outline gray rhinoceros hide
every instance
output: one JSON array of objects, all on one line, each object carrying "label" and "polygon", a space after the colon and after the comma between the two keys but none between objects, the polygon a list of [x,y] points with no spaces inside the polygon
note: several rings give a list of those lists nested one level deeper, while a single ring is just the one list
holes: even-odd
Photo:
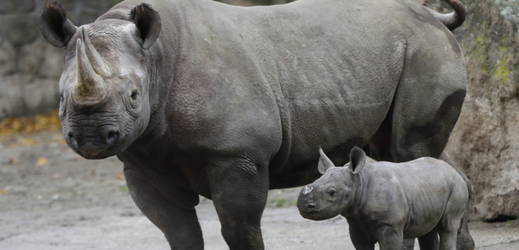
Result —
[{"label": "gray rhinoceros hide", "polygon": [[468,208],[471,189],[471,184],[467,182],[457,169],[442,160],[426,157],[403,163],[379,162],[366,162],[366,155],[362,149],[355,147],[350,152],[351,162],[343,167],[335,167],[330,159],[320,149],[319,171],[324,175],[312,183],[306,186],[301,190],[298,200],[298,208],[302,216],[308,219],[319,220],[331,218],[340,214],[347,218],[349,226],[351,239],[356,249],[373,249],[376,242],[380,243],[380,249],[402,249],[403,240],[419,237],[420,249],[433,249],[452,250],[456,249],[456,241],[463,216]]},{"label": "gray rhinoceros hide", "polygon": [[410,0],[301,0],[284,5],[263,7],[237,7],[207,0],[143,0],[128,0],[118,4],[94,22],[77,27],[68,20],[64,9],[56,3],[45,3],[40,23],[43,36],[52,44],[64,49],[65,69],[60,80],[60,116],[66,141],[75,152],[88,159],[101,159],[116,155],[124,164],[124,172],[131,196],[145,215],[163,231],[173,249],[203,249],[203,238],[194,207],[199,203],[199,194],[213,200],[222,225],[222,234],[231,249],[263,249],[260,221],[269,189],[304,185],[318,178],[316,149],[320,144],[334,162],[343,164],[349,161],[346,152],[354,146],[365,146],[376,160],[406,161],[423,156],[439,157],[459,116],[467,84],[463,52],[450,30],[465,20],[461,3],[452,14],[439,14]]}]

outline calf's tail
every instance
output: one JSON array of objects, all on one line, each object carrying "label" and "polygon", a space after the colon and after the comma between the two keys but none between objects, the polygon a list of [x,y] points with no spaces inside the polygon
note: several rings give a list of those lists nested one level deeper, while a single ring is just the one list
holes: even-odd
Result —
[{"label": "calf's tail", "polygon": [[458,0],[443,0],[446,2],[454,9],[454,12],[443,14],[431,9],[427,8],[426,8],[434,17],[445,25],[451,31],[462,25],[466,18],[466,9],[462,3]]},{"label": "calf's tail", "polygon": [[[453,167],[464,180],[467,186],[469,195],[469,201],[470,201],[472,197],[473,187],[471,182],[465,174],[454,164],[446,154],[447,153],[443,152],[442,153],[439,158],[440,159],[446,162]],[[467,206],[467,212],[468,210],[468,204]]]}]

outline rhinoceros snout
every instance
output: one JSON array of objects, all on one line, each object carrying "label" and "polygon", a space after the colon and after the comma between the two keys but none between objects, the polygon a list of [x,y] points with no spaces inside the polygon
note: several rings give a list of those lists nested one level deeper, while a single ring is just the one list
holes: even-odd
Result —
[{"label": "rhinoceros snout", "polygon": [[307,213],[314,212],[316,209],[315,195],[313,191],[314,189],[313,185],[308,185],[303,188],[300,193],[298,199],[297,206],[301,213],[302,212]]},{"label": "rhinoceros snout", "polygon": [[315,203],[307,203],[303,206],[305,206],[305,210],[306,212],[310,212],[314,211],[316,207]]},{"label": "rhinoceros snout", "polygon": [[71,148],[82,153],[83,156],[95,156],[114,145],[118,141],[120,132],[119,132],[118,128],[111,126],[106,126],[101,128],[85,131],[82,130],[81,127],[71,127],[67,134],[67,140]]}]

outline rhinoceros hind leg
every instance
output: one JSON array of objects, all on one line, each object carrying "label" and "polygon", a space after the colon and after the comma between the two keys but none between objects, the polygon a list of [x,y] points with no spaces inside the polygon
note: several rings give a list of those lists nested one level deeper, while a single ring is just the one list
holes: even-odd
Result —
[{"label": "rhinoceros hind leg", "polygon": [[456,245],[458,229],[461,221],[459,219],[457,220],[452,220],[447,223],[443,223],[444,225],[438,227],[438,231],[440,238],[440,250],[456,250],[457,244]]},{"label": "rhinoceros hind leg", "polygon": [[[397,162],[409,161],[421,157],[428,156],[438,158],[443,151],[448,141],[451,132],[459,116],[464,98],[465,94],[465,90],[458,90],[446,96],[442,103],[435,108],[429,106],[426,100],[422,103],[409,103],[408,106],[415,106],[416,112],[420,112],[421,108],[423,113],[415,113],[406,107],[399,107],[395,106],[395,113],[393,117],[393,121],[391,147],[391,151],[394,157]],[[427,115],[423,114],[430,113]]]},{"label": "rhinoceros hind leg", "polygon": [[468,226],[468,214],[465,214],[463,220],[462,218],[461,228],[459,231],[457,238],[456,245],[456,249],[459,250],[474,250],[475,248],[475,244],[473,239],[470,234]]}]

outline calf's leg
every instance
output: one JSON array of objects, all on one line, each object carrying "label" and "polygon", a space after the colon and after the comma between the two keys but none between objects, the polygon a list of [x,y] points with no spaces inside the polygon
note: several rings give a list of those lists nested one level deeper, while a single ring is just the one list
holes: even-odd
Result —
[{"label": "calf's leg", "polygon": [[[468,204],[467,206],[467,210],[464,215],[461,224],[458,236],[457,237],[457,249],[472,250],[476,247],[470,233],[468,226]],[[472,195],[472,185],[470,181],[466,175],[452,162],[445,152],[442,152],[439,158],[440,159],[450,164],[462,177],[466,183],[469,190],[469,199]]]},{"label": "calf's leg", "polygon": [[375,244],[375,242],[371,240],[362,232],[360,228],[355,227],[350,224],[349,228],[350,238],[356,250],[374,250]]},{"label": "calf's leg", "polygon": [[436,229],[435,229],[430,232],[418,238],[419,244],[421,250],[437,250],[439,249],[438,240],[438,233]]},{"label": "calf's leg", "polygon": [[377,231],[377,238],[380,246],[380,250],[400,250],[402,249],[403,241],[403,229],[399,229],[392,226],[381,226]]},{"label": "calf's leg", "polygon": [[439,227],[438,231],[440,238],[440,250],[456,250],[457,246],[456,242],[457,240],[458,227],[460,224],[460,220],[454,220],[448,223],[450,225],[444,225]]}]

